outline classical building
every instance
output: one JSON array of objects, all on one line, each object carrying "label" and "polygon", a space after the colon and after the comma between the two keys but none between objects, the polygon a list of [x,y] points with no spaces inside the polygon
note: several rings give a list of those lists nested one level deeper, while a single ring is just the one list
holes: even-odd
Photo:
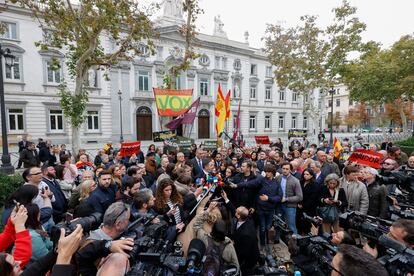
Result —
[{"label": "classical building", "polygon": [[[176,84],[177,88],[193,88],[193,98],[201,97],[201,102],[195,122],[185,132],[191,131],[191,137],[197,139],[216,138],[214,108],[218,85],[222,87],[223,91],[231,90],[231,113],[234,120],[240,103],[241,109],[241,132],[245,138],[251,139],[256,135],[268,135],[272,137],[285,137],[289,128],[306,128],[313,131],[315,123],[303,113],[303,97],[290,91],[279,89],[273,79],[273,69],[262,50],[249,47],[249,34],[245,32],[245,41],[241,42],[231,40],[227,38],[222,21],[218,15],[214,21],[215,26],[213,35],[198,34],[195,42],[196,50],[200,57],[192,62],[191,68],[177,77]],[[152,140],[152,132],[165,130],[164,124],[173,118],[158,117],[152,89],[161,85],[164,72],[170,64],[181,61],[183,54],[185,42],[179,30],[184,21],[181,1],[177,0],[164,1],[163,14],[155,23],[161,36],[156,42],[156,55],[151,55],[146,46],[142,44],[142,55],[129,62],[123,62],[109,70],[109,81],[104,77],[102,71],[90,70],[88,88],[90,95],[87,110],[87,119],[81,130],[81,140],[84,147],[97,148],[109,141],[116,143],[121,135],[120,106],[122,107],[122,124],[124,140],[137,140],[148,141]],[[59,105],[58,86],[65,80],[72,89],[74,80],[70,80],[64,60],[66,54],[58,49],[42,51],[34,45],[36,41],[48,39],[48,30],[42,30],[26,9],[2,3],[4,10],[0,15],[0,19],[8,28],[1,38],[1,48],[9,48],[16,57],[15,66],[11,68],[3,65],[4,71],[7,123],[10,144],[16,143],[22,135],[29,135],[29,139],[43,138],[58,143],[70,143],[70,126]],[[115,47],[109,37],[102,37],[102,46],[109,51]],[[51,56],[59,58],[61,69],[50,69]],[[227,127],[227,132],[232,133],[234,123],[230,120]]]}]

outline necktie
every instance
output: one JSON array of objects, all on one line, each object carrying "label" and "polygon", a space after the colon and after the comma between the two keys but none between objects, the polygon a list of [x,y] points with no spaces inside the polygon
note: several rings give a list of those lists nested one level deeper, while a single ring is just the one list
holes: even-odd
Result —
[{"label": "necktie", "polygon": [[198,162],[200,169],[202,169],[202,164],[200,159]]}]

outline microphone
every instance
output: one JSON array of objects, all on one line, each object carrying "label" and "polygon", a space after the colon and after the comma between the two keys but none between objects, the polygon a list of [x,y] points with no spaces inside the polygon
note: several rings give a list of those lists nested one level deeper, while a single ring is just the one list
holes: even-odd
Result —
[{"label": "microphone", "polygon": [[223,134],[224,131],[223,131],[219,133],[218,137],[221,138]]},{"label": "microphone", "polygon": [[205,253],[206,249],[206,247],[203,241],[199,239],[192,239],[190,243],[188,248],[187,259],[187,264],[188,269],[187,271],[190,275],[196,272],[196,265],[200,263]]}]

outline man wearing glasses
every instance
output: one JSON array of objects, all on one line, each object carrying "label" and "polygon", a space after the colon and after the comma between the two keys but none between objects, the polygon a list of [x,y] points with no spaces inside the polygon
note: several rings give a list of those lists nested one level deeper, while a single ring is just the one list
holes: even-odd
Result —
[{"label": "man wearing glasses", "polygon": [[99,229],[92,231],[81,248],[76,254],[77,261],[79,265],[79,271],[81,275],[108,275],[124,275],[129,269],[128,253],[132,250],[134,243],[131,238],[115,240],[128,228],[130,214],[130,210],[129,206],[121,202],[117,202],[110,205],[104,214],[103,223]]}]

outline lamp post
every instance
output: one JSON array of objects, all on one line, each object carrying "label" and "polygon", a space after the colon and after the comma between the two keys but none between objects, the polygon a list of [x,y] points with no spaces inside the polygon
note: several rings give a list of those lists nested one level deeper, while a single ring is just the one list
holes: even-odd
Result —
[{"label": "lamp post", "polygon": [[333,87],[328,91],[331,96],[331,109],[330,126],[330,137],[329,144],[332,149],[333,147],[333,104],[334,106],[333,98],[335,91],[335,90]]},{"label": "lamp post", "polygon": [[124,139],[123,138],[123,130],[122,109],[122,92],[120,89],[118,92],[119,100],[119,104],[120,120],[120,143],[123,143]]},{"label": "lamp post", "polygon": [[14,167],[12,166],[8,146],[6,119],[5,103],[4,88],[3,74],[2,59],[4,56],[6,66],[13,66],[14,61],[15,57],[11,53],[9,47],[3,50],[0,44],[0,106],[1,114],[2,136],[2,154],[1,158],[2,164],[0,168],[0,173],[7,174],[14,174]]}]

